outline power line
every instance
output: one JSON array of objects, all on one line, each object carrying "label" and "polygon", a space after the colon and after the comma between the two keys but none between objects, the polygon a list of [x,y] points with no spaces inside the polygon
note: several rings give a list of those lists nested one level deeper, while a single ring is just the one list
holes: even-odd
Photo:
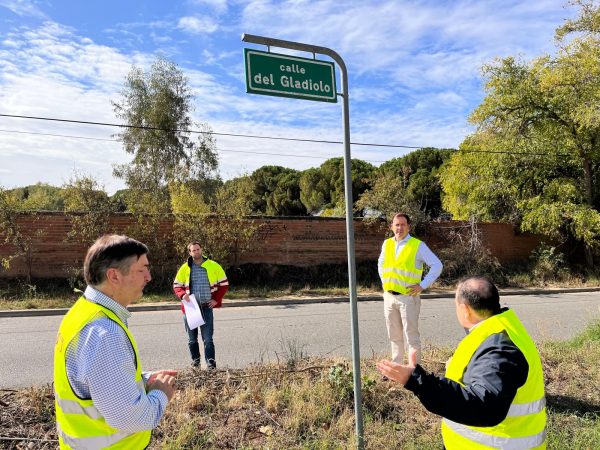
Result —
[{"label": "power line", "polygon": [[[157,127],[141,126],[100,122],[53,118],[47,117],[30,116],[6,114],[0,114],[0,117],[16,118],[34,120],[38,120],[80,124],[128,128],[159,131],[175,132],[199,134],[209,134],[217,136],[238,137],[258,139],[278,140],[287,141],[306,142],[332,144],[343,144],[342,141],[319,140],[313,139],[291,138],[268,136],[227,133],[214,132],[210,131],[171,129]],[[380,147],[417,149],[424,148],[421,146],[412,146],[392,144],[361,143],[357,142],[351,142],[351,145]]]},{"label": "power line", "polygon": [[[7,114],[0,114],[0,117],[16,118],[34,120],[53,121],[67,123],[71,123],[104,126],[160,131],[179,132],[184,132],[196,134],[209,134],[219,136],[235,137],[302,142],[306,142],[330,144],[343,144],[343,141],[336,141],[268,136],[213,132],[209,131],[169,129],[157,127],[139,126],[101,122],[74,120],[35,116],[30,116]],[[0,130],[2,132],[62,137],[103,141],[119,141],[115,139],[108,139],[46,133],[29,132],[12,130]],[[384,144],[352,142],[350,145],[392,148],[405,148],[409,149],[436,148],[428,146],[409,146],[397,144]],[[479,150],[463,150],[461,152],[472,153],[511,154],[517,155],[548,156],[544,153]],[[279,156],[300,157],[323,159],[320,157],[283,154],[274,153],[219,149],[221,151]],[[570,157],[572,155],[557,153],[556,156]],[[386,162],[384,161],[369,161],[372,162]]]},{"label": "power line", "polygon": [[[33,135],[78,139],[113,142],[121,142],[117,139],[99,138],[83,136],[36,132],[0,129],[0,132]],[[267,152],[262,152],[246,150],[217,148],[218,151],[223,152],[255,154],[274,156],[278,156],[299,158],[328,159],[336,156],[317,156]],[[548,153],[523,152],[499,151],[489,150],[464,149],[460,150],[453,150],[454,152],[475,153],[505,154],[512,155],[544,156],[548,156]],[[383,163],[387,161],[379,160],[363,160],[367,162],[378,163]],[[559,156],[570,157],[571,155],[556,152],[555,156]],[[296,140],[291,138],[271,138],[277,139]],[[368,145],[377,146],[377,144],[355,144],[358,145]],[[331,141],[314,141],[319,142],[331,143]],[[425,147],[413,147],[419,149]],[[210,132],[201,132],[205,134]],[[263,137],[267,139],[272,137]],[[427,147],[431,149],[436,147]]]},{"label": "power line", "polygon": [[[226,149],[217,147],[218,152],[239,153],[287,157],[300,158],[318,159],[325,160],[335,156],[317,156],[296,154],[265,152],[235,149]],[[98,138],[81,136],[57,134],[51,133],[31,132],[16,130],[12,130],[0,129],[0,132],[9,133],[26,134],[65,138],[80,139],[93,140],[97,141],[120,142],[116,139]],[[364,160],[368,162],[381,163],[386,161],[372,160]]]},{"label": "power line", "polygon": [[12,130],[0,129],[0,132],[9,133],[23,134],[32,135],[39,135],[44,136],[59,137],[77,139],[94,140],[98,141],[102,141],[119,142],[115,139],[101,138],[87,137],[85,136],[67,135],[50,133],[34,132],[16,130]]}]

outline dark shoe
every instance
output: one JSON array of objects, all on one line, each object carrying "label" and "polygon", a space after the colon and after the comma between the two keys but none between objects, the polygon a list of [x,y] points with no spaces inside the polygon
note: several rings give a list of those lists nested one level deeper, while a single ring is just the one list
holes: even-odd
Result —
[{"label": "dark shoe", "polygon": [[384,374],[381,378],[381,381],[385,382],[389,381],[389,378],[386,376]]},{"label": "dark shoe", "polygon": [[192,367],[195,368],[199,368],[200,366],[200,360],[193,360],[191,364]]},{"label": "dark shoe", "polygon": [[207,362],[207,370],[216,370],[216,361],[213,359],[209,359]]}]

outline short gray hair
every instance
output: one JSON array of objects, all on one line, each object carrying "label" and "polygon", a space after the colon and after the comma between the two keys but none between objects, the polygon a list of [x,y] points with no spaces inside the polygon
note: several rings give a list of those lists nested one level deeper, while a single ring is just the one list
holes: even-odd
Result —
[{"label": "short gray hair", "polygon": [[110,268],[116,268],[127,275],[133,262],[130,258],[134,256],[138,259],[143,255],[148,253],[148,247],[140,242],[127,236],[111,234],[112,235],[105,235],[97,239],[89,249],[86,255],[83,268],[85,281],[88,285],[95,286],[102,284],[106,279],[106,271]]}]

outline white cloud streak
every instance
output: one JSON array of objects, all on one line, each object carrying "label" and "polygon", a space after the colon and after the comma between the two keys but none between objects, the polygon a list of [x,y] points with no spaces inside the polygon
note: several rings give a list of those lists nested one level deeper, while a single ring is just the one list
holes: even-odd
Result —
[{"label": "white cloud streak", "polygon": [[213,33],[218,30],[218,25],[212,18],[205,16],[187,16],[179,19],[178,24],[178,28],[188,33],[193,34],[198,34]]},{"label": "white cloud streak", "polygon": [[0,6],[8,9],[14,13],[20,16],[26,16],[40,18],[45,18],[46,16],[39,8],[37,5],[38,2],[33,1],[29,0],[0,0]]}]

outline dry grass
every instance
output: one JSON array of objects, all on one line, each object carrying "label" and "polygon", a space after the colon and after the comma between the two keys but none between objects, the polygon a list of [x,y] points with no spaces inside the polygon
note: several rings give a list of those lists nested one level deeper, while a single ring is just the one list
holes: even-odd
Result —
[{"label": "dry grass", "polygon": [[[356,448],[350,362],[340,359],[319,360],[305,358],[274,365],[256,365],[243,370],[220,370],[211,372],[189,369],[181,372],[178,384],[180,388],[153,437],[151,449],[343,449]],[[548,414],[548,448],[593,449],[600,447],[600,324],[596,324],[578,339],[564,343],[547,343],[540,346],[547,382]],[[425,411],[413,395],[393,383],[381,383],[374,367],[375,360],[371,358],[362,362],[365,445],[367,449],[418,449],[441,448],[438,417]],[[52,387],[47,386],[16,391],[0,390],[0,448],[16,449],[35,448],[54,448],[56,444],[53,417]],[[451,349],[431,348],[425,353],[424,366],[440,373]]]}]

